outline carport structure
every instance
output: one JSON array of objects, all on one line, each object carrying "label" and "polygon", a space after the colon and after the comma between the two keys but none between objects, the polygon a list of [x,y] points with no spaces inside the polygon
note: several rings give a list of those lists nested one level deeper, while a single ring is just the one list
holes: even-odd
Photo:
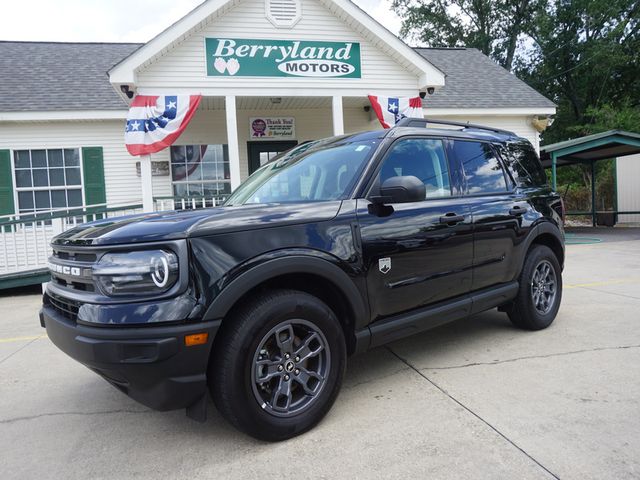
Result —
[{"label": "carport structure", "polygon": [[[595,163],[600,160],[611,159],[640,153],[640,134],[618,130],[611,130],[605,132],[556,143],[541,147],[541,158],[544,168],[552,168],[552,185],[555,190],[557,186],[557,166],[580,164],[589,164],[591,168],[591,212],[568,212],[575,215],[591,214],[593,227],[596,226],[595,171]],[[617,204],[612,214],[640,214],[638,211],[617,211]]]}]

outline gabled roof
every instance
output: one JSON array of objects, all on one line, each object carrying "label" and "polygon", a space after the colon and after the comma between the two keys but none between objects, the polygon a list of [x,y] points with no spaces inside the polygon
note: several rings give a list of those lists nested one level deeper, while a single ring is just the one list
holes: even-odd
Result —
[{"label": "gabled roof", "polygon": [[529,107],[556,108],[555,104],[511,73],[504,69],[478,50],[474,48],[415,48],[416,51],[446,74],[445,86],[425,98],[423,103],[426,108],[508,108],[512,107],[525,108]]},{"label": "gabled roof", "polygon": [[32,111],[85,110],[120,110],[128,108],[110,84],[106,72],[113,65],[139,48],[140,44],[99,43],[8,42],[0,40],[0,111],[5,112]]},{"label": "gabled roof", "polygon": [[[418,81],[420,86],[434,86],[438,87],[444,85],[445,79],[443,72],[417,53],[350,0],[318,0],[336,15],[342,18],[363,36],[395,59],[399,64],[416,71],[420,72]],[[114,84],[135,84],[136,69],[160,55],[174,44],[188,37],[191,32],[211,18],[219,17],[242,0],[206,0],[185,16],[145,44],[142,48],[136,51],[109,70],[110,81]]]},{"label": "gabled roof", "polygon": [[[126,110],[128,106],[115,91],[109,81],[107,71],[114,65],[144,45],[141,44],[85,43],[20,42],[0,41],[0,112],[82,110]],[[434,94],[425,96],[424,105],[428,108],[554,108],[554,104],[475,49],[416,49],[416,51],[443,70],[446,75],[446,85]]]}]

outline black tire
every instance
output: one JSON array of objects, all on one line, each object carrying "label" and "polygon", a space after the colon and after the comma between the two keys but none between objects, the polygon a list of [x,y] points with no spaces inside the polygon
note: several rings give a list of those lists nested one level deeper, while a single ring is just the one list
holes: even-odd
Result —
[{"label": "black tire", "polygon": [[[269,441],[280,441],[299,435],[316,425],[330,409],[341,387],[346,365],[346,348],[343,330],[333,311],[324,303],[314,296],[296,290],[274,290],[263,294],[235,312],[233,316],[225,320],[214,345],[208,376],[209,387],[215,404],[223,416],[238,429],[258,439]],[[285,358],[284,351],[298,351],[299,355]],[[259,385],[258,381],[273,376],[270,380]],[[308,345],[304,351],[301,346],[305,339]],[[306,384],[301,382],[303,375],[307,380]],[[314,388],[316,393],[308,395]]]},{"label": "black tire", "polygon": [[[546,246],[534,244],[527,254],[519,280],[519,291],[513,302],[507,310],[508,315],[512,323],[519,328],[530,330],[540,330],[548,327],[554,321],[560,306],[562,295],[562,282],[561,269],[558,261],[552,250]],[[539,287],[544,283],[534,281],[542,277],[541,273],[547,265],[555,281],[555,292],[552,300],[546,302],[547,308],[544,300],[538,300],[548,298],[545,292],[547,288]],[[539,293],[537,298],[535,292]],[[535,276],[538,270],[538,277]]]}]

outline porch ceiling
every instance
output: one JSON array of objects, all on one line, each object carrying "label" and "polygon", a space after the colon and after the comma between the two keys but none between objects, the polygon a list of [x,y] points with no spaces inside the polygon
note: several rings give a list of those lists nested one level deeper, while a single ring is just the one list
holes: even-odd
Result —
[{"label": "porch ceiling", "polygon": [[[237,110],[281,110],[304,109],[330,109],[332,105],[332,101],[331,97],[265,97],[243,96],[237,98]],[[224,97],[203,97],[199,109],[202,110],[224,110],[225,106],[225,101]],[[369,100],[365,97],[343,97],[343,108],[354,108],[363,107],[369,105]],[[280,100],[278,104],[276,99]]]}]

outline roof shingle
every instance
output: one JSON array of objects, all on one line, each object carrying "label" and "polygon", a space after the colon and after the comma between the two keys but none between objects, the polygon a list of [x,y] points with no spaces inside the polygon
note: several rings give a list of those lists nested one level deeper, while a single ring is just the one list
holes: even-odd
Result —
[{"label": "roof shingle", "polygon": [[6,112],[25,111],[90,110],[122,110],[128,107],[116,93],[110,83],[106,72],[115,64],[141,46],[140,44],[102,43],[6,42],[0,40],[0,111]]},{"label": "roof shingle", "polygon": [[426,108],[554,108],[555,104],[511,73],[506,70],[475,48],[416,48],[415,50],[435,66],[445,73],[445,86],[433,94],[426,97],[422,103]]},{"label": "roof shingle", "polygon": [[[142,44],[100,43],[13,42],[0,40],[0,112],[30,111],[85,110],[122,110],[128,107],[117,94],[109,82],[107,70],[142,46]],[[423,100],[426,108],[480,108],[539,107],[544,108],[555,107],[554,103],[505,70],[479,51],[472,48],[417,48],[416,51],[446,74],[446,86]]]}]

